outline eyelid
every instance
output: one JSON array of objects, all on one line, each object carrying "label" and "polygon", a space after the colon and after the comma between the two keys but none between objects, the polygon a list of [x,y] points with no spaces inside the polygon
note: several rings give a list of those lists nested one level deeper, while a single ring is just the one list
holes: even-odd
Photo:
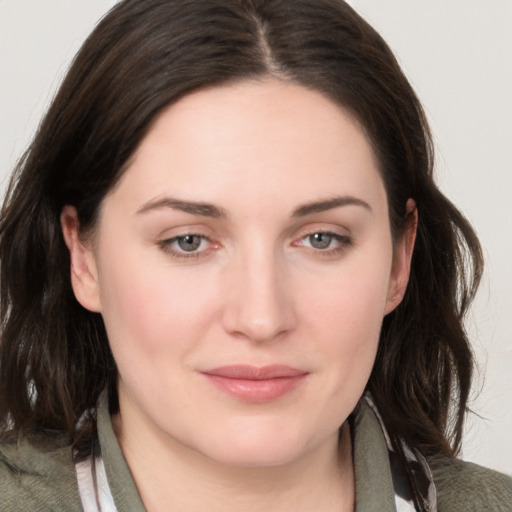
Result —
[{"label": "eyelid", "polygon": [[345,238],[352,238],[351,230],[347,227],[336,223],[326,222],[315,222],[311,223],[308,223],[294,230],[293,239],[296,240],[319,233],[332,235],[332,236]]},{"label": "eyelid", "polygon": [[[309,225],[300,230],[293,238],[290,245],[297,248],[301,247],[313,255],[326,257],[335,256],[346,250],[353,245],[353,238],[347,228],[340,226],[328,226],[324,225]],[[162,236],[156,242],[160,249],[174,259],[179,260],[197,259],[208,256],[214,251],[222,247],[222,244],[214,240],[211,235],[205,233],[203,229],[195,229],[191,226],[185,226],[176,230],[171,230],[176,232],[166,236]],[[303,240],[316,234],[322,234],[333,238],[334,242],[332,247],[320,248],[308,246]],[[199,250],[188,251],[178,248],[176,244],[179,240],[190,236],[199,237],[202,241]],[[207,247],[202,248],[203,244]]]},{"label": "eyelid", "polygon": [[304,239],[317,234],[325,235],[340,240],[348,241],[352,239],[349,235],[341,234],[335,231],[326,229],[315,229],[308,232],[301,234],[299,240],[304,240]]},{"label": "eyelid", "polygon": [[[308,251],[311,254],[315,256],[328,258],[337,256],[349,249],[353,244],[353,239],[351,235],[340,233],[338,229],[332,228],[322,227],[312,227],[309,229],[300,233],[294,240],[291,245],[295,247],[301,247]],[[337,244],[333,247],[329,247],[322,249],[311,247],[304,244],[303,241],[309,237],[310,237],[316,234],[321,234],[332,237],[337,240]]]},{"label": "eyelid", "polygon": [[[175,259],[187,260],[188,259],[198,259],[209,255],[212,251],[217,249],[221,245],[213,241],[211,238],[203,233],[197,232],[192,230],[183,232],[170,237],[163,238],[157,242],[157,244],[163,252]],[[188,237],[189,236],[199,237],[209,245],[205,249],[188,252],[177,248],[173,245],[181,239]]]}]

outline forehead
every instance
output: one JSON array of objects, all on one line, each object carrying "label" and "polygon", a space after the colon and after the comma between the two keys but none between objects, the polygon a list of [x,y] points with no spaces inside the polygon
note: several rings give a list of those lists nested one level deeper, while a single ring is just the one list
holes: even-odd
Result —
[{"label": "forehead", "polygon": [[294,84],[277,81],[246,82],[206,89],[190,94],[164,110],[158,117],[138,148],[117,189],[128,189],[132,197],[145,201],[167,194],[173,196],[184,194],[189,199],[230,203],[236,198],[242,201],[255,197],[262,205],[277,201],[291,210],[297,202],[340,194],[363,195],[366,201],[381,201],[384,190],[373,151],[362,129],[346,111],[320,93]]}]

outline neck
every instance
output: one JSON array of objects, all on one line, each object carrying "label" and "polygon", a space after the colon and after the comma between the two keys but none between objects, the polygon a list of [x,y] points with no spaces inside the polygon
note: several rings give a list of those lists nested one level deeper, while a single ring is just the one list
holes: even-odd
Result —
[{"label": "neck", "polygon": [[[349,422],[344,425],[339,442],[337,433],[320,446],[287,464],[265,467],[244,467],[225,465],[209,458],[173,440],[164,439],[159,435],[148,435],[148,425],[141,426],[123,420],[122,414],[114,418],[114,429],[146,509],[150,512],[173,510],[227,512],[243,510],[249,512],[264,510],[268,512],[307,512],[315,510],[342,512],[354,510],[355,488]],[[136,435],[143,430],[144,436]]]}]

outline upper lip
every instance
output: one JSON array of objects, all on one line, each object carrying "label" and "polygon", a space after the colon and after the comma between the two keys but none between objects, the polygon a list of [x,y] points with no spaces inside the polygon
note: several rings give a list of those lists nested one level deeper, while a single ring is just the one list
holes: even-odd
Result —
[{"label": "upper lip", "polygon": [[204,371],[202,373],[209,375],[232,379],[255,380],[265,380],[279,378],[294,377],[307,374],[308,372],[285,365],[280,365],[276,364],[262,367],[247,365],[231,365],[223,366]]}]

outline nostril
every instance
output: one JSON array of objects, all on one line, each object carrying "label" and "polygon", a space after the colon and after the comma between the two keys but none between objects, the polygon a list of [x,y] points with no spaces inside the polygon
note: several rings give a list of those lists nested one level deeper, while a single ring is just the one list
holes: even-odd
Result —
[{"label": "nostril", "polygon": [[234,335],[259,343],[270,341],[282,336],[293,328],[295,324],[292,303],[290,299],[274,287],[252,287],[241,284],[239,293],[231,293],[229,298],[226,302],[225,309],[223,313],[223,321],[225,330]]}]

